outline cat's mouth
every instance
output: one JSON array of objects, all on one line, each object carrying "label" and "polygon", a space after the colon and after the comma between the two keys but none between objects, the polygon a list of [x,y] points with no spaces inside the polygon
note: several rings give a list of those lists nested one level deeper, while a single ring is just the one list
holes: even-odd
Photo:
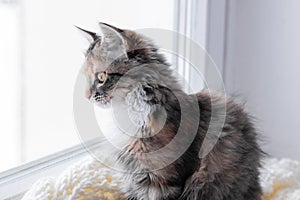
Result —
[{"label": "cat's mouth", "polygon": [[103,107],[107,107],[111,104],[113,98],[115,101],[115,103],[124,101],[124,97],[127,95],[128,91],[128,89],[124,90],[124,88],[117,88],[110,90],[109,90],[104,93],[100,94],[95,92],[96,93],[92,93],[94,94],[90,96],[90,102],[98,106]]},{"label": "cat's mouth", "polygon": [[110,95],[104,94],[94,94],[91,99],[93,103],[97,105],[102,107],[104,106],[108,106],[110,103],[110,101],[112,97]]}]

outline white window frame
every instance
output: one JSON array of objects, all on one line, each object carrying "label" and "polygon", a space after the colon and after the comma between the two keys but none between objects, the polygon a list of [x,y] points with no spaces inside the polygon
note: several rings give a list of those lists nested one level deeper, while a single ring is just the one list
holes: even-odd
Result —
[{"label": "white window frame", "polygon": [[[202,46],[211,58],[220,73],[221,77],[225,82],[224,77],[226,61],[227,35],[228,8],[229,2],[228,0],[195,0],[185,1],[175,0],[175,8],[177,12],[174,16],[176,20],[174,25],[175,29],[178,33],[183,34],[188,38]],[[177,67],[178,72],[182,74],[185,79],[188,80],[189,85],[195,85],[199,84],[199,78],[193,78],[189,64],[180,62],[176,56],[174,57],[173,62]],[[178,52],[184,49],[182,54],[184,58],[190,58],[191,54],[189,47],[188,41],[183,41],[178,44],[178,38],[175,38],[175,52]],[[215,79],[215,70],[207,67],[205,63],[211,61],[205,60],[204,61],[203,77],[207,80],[211,80]],[[213,87],[223,92],[223,85],[217,85]]]}]

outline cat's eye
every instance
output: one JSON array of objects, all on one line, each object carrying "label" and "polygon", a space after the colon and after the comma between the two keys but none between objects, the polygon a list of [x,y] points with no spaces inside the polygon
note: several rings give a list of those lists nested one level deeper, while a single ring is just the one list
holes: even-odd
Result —
[{"label": "cat's eye", "polygon": [[102,84],[105,82],[105,81],[107,77],[107,76],[106,72],[103,72],[98,74],[98,79],[101,85]]}]

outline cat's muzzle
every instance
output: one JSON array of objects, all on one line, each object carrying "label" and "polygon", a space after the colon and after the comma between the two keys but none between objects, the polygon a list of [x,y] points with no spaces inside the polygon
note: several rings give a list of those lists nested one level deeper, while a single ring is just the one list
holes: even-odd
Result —
[{"label": "cat's muzzle", "polygon": [[92,99],[91,97],[92,102],[98,105],[103,106],[109,104],[110,100],[110,97],[109,96],[104,94],[105,93],[100,94],[98,93],[94,93],[96,94],[92,95]]}]

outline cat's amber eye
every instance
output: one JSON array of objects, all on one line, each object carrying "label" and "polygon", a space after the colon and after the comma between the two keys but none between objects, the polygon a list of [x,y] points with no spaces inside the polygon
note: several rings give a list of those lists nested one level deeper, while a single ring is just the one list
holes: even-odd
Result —
[{"label": "cat's amber eye", "polygon": [[103,84],[105,81],[107,77],[107,76],[106,72],[103,72],[98,74],[98,79],[101,84]]}]

